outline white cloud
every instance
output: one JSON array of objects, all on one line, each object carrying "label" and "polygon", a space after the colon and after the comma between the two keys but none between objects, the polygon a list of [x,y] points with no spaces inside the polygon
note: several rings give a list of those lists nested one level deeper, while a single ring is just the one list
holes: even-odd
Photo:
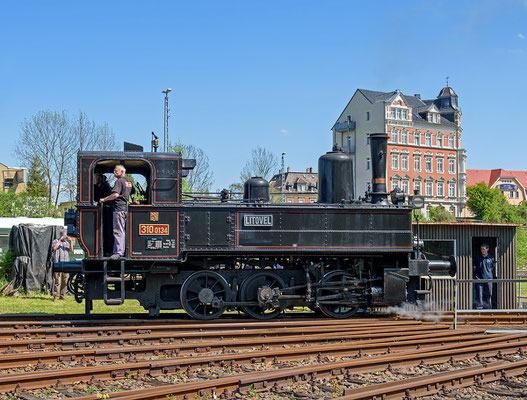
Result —
[{"label": "white cloud", "polygon": [[280,132],[281,133],[284,135],[287,135],[289,133],[287,129],[281,129]]},{"label": "white cloud", "polygon": [[525,37],[522,33],[518,33],[517,36],[519,39],[524,40],[525,38]]}]

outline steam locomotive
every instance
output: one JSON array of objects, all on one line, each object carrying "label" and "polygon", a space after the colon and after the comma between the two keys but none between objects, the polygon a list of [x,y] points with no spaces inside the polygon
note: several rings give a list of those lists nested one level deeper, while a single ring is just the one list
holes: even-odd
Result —
[{"label": "steam locomotive", "polygon": [[[455,260],[428,261],[421,252],[422,243],[412,232],[411,213],[423,199],[415,195],[409,205],[401,190],[386,191],[387,134],[371,134],[370,138],[372,157],[372,187],[363,199],[354,200],[352,161],[349,155],[337,148],[319,158],[319,202],[310,204],[270,203],[269,182],[255,176],[245,182],[243,201],[234,201],[225,196],[215,201],[182,200],[182,180],[195,166],[196,162],[177,153],[133,151],[113,152],[79,152],[78,157],[78,192],[76,210],[69,210],[64,218],[70,235],[76,237],[85,254],[85,259],[77,262],[54,263],[54,272],[71,272],[69,286],[78,302],[85,301],[85,313],[90,314],[93,300],[102,299],[108,305],[120,305],[127,299],[135,299],[154,316],[167,309],[184,309],[192,318],[204,320],[218,318],[227,310],[239,310],[254,318],[266,319],[275,317],[288,308],[302,306],[317,310],[330,317],[347,319],[359,311],[369,311],[371,307],[421,301],[430,290],[428,275],[437,271],[455,273]],[[94,173],[111,173],[117,164],[124,165],[128,173],[142,175],[147,187],[140,188],[141,202],[129,205],[126,235],[126,255],[118,261],[106,256],[111,250],[108,235],[112,228],[103,208],[94,201]]]}]

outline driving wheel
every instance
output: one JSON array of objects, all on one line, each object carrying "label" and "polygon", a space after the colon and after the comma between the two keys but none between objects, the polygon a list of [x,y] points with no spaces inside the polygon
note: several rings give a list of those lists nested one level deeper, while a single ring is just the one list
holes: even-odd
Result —
[{"label": "driving wheel", "polygon": [[278,274],[268,271],[257,272],[247,277],[242,283],[240,287],[240,300],[243,302],[258,302],[258,305],[246,305],[242,306],[243,311],[254,318],[261,319],[271,319],[277,316],[282,310],[279,305],[277,297],[280,293],[280,289],[284,288],[285,284],[283,280]]},{"label": "driving wheel", "polygon": [[184,282],[181,288],[180,300],[183,308],[193,318],[203,320],[208,320],[217,318],[222,315],[225,310],[225,306],[219,307],[218,301],[222,300],[225,301],[230,291],[227,281],[220,275],[213,271],[198,271],[189,276]]}]

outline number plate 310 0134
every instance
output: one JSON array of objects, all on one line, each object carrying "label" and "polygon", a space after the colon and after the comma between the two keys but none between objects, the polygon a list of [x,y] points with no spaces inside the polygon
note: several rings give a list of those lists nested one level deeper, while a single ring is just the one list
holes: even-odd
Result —
[{"label": "number plate 310 0134", "polygon": [[168,236],[169,234],[169,224],[139,224],[139,235],[145,235],[164,236]]}]

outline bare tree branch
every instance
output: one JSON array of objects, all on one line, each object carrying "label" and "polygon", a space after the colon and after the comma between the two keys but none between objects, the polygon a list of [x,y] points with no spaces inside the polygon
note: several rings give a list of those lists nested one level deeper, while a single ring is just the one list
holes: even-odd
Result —
[{"label": "bare tree branch", "polygon": [[23,165],[28,165],[34,157],[39,160],[49,189],[48,201],[57,205],[62,195],[66,193],[72,197],[76,191],[76,153],[80,150],[95,150],[99,149],[110,150],[115,148],[115,142],[114,133],[108,128],[107,124],[97,125],[88,119],[82,111],[75,119],[70,119],[65,111],[60,112],[52,111],[40,111],[22,123],[20,128],[20,132],[15,150],[15,155]]},{"label": "bare tree branch", "polygon": [[209,192],[213,182],[213,173],[211,170],[209,163],[209,158],[201,148],[191,144],[186,145],[179,143],[174,146],[175,151],[181,151],[184,158],[196,160],[196,166],[189,174],[186,179],[190,192]]},{"label": "bare tree branch", "polygon": [[242,183],[248,179],[255,176],[261,177],[267,180],[271,178],[274,173],[279,167],[278,157],[270,151],[259,146],[251,151],[251,157],[245,165],[240,174],[240,178]]}]

